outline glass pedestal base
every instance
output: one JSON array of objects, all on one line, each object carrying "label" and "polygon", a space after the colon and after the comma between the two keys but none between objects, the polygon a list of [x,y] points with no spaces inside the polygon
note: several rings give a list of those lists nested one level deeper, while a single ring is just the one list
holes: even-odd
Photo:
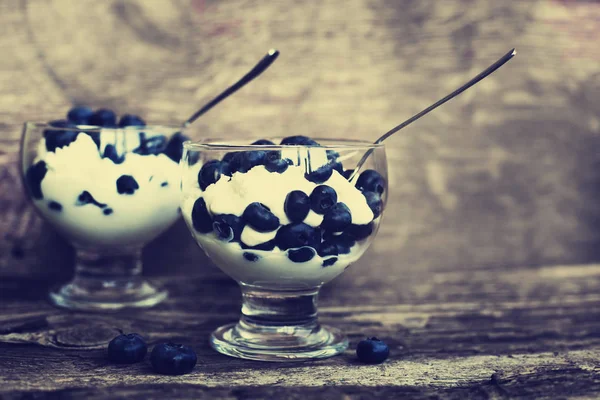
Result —
[{"label": "glass pedestal base", "polygon": [[319,288],[297,290],[281,289],[276,290],[260,288],[240,283],[243,299],[241,318],[239,322],[223,326],[214,331],[210,338],[210,344],[216,351],[229,356],[252,360],[285,362],[313,360],[330,357],[341,353],[348,348],[348,340],[338,329],[320,326],[317,320],[317,297]]},{"label": "glass pedestal base", "polygon": [[115,311],[127,308],[145,308],[154,306],[167,298],[168,294],[166,290],[157,288],[146,281],[141,275],[142,268],[141,253],[139,249],[128,250],[120,252],[115,251],[110,254],[82,250],[78,250],[76,254],[76,262],[75,275],[72,281],[51,291],[49,295],[51,302],[57,306],[74,310],[89,311]]},{"label": "glass pedestal base", "polygon": [[284,362],[313,360],[331,357],[344,352],[348,346],[348,339],[338,329],[319,326],[317,330],[307,335],[297,336],[295,332],[283,328],[279,331],[265,332],[256,333],[254,338],[241,334],[239,324],[229,324],[219,328],[213,332],[210,338],[211,347],[220,353],[230,356],[250,360]]}]

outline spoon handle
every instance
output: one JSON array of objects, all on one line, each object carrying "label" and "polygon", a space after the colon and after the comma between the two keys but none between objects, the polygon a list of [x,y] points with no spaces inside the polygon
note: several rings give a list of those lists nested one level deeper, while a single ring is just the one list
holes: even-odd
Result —
[{"label": "spoon handle", "polygon": [[257,64],[256,66],[239,80],[197,111],[182,124],[182,128],[186,128],[202,115],[209,111],[213,107],[233,93],[258,76],[268,68],[275,60],[279,55],[279,51],[275,49],[271,49]]},{"label": "spoon handle", "polygon": [[[514,48],[507,53],[483,71],[463,85],[448,95],[408,119],[387,132],[374,142],[375,144],[379,144],[392,135],[401,129],[407,126],[435,109],[468,89],[498,69],[512,58],[516,54],[516,50]],[[350,181],[354,178],[364,163],[373,151],[372,149],[369,149],[361,159],[354,171],[348,179]]]}]

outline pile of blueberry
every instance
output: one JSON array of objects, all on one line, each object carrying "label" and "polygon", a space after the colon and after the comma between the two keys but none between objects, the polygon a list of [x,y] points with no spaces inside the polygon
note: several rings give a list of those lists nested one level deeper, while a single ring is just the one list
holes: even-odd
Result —
[{"label": "pile of blueberry", "polygon": [[[192,371],[197,362],[197,357],[195,352],[188,346],[169,342],[155,345],[150,356],[150,362],[154,371],[161,374],[170,375],[181,375],[186,374]],[[131,364],[140,362],[145,358],[148,348],[143,338],[137,333],[121,334],[109,342],[108,349],[108,357],[111,362],[119,364]]]},{"label": "pile of blueberry", "polygon": [[[100,133],[96,130],[85,130],[99,127],[106,128],[145,127],[147,123],[137,115],[125,114],[118,118],[115,112],[109,109],[100,109],[94,110],[85,106],[72,107],[68,112],[66,119],[56,120],[49,122],[50,127],[43,132],[47,150],[53,152],[57,149],[68,145],[75,140],[80,132],[90,135],[100,150]],[[189,139],[181,133],[176,133],[168,141],[165,135],[157,135],[147,138],[144,132],[140,132],[140,146],[132,151],[142,155],[154,155],[163,153],[176,162],[180,161],[182,154],[182,143]],[[111,159],[116,164],[122,163],[124,159],[123,155],[119,155],[114,145],[108,143],[103,150],[103,157]],[[81,125],[81,130],[77,129]]]},{"label": "pile of blueberry", "polygon": [[[373,231],[373,221],[365,225],[352,224],[352,216],[350,208],[338,199],[335,189],[322,183],[328,180],[334,169],[348,177],[353,170],[343,170],[342,163],[336,159],[340,156],[335,151],[327,150],[329,162],[316,170],[304,175],[307,180],[319,184],[309,195],[299,190],[294,190],[287,194],[284,205],[285,214],[292,223],[281,226],[279,218],[273,214],[267,206],[261,203],[252,203],[247,206],[241,217],[230,214],[221,214],[211,215],[203,198],[198,198],[195,202],[192,211],[192,220],[194,228],[197,232],[206,234],[214,231],[220,239],[229,242],[238,242],[244,250],[273,250],[276,246],[286,252],[291,261],[299,263],[309,261],[317,254],[324,258],[323,267],[331,266],[338,260],[337,256],[349,253],[356,242],[367,238]],[[243,152],[227,153],[222,160],[211,160],[204,164],[198,175],[198,183],[202,190],[215,183],[223,176],[231,176],[234,172],[244,173],[258,165],[264,165],[269,172],[282,173],[293,163],[288,159],[281,159],[281,151],[271,151],[257,150]],[[364,170],[356,181],[356,186],[363,194],[376,219],[381,213],[383,207],[381,197],[384,191],[385,185],[383,177],[375,170]],[[241,240],[241,234],[246,224],[260,233],[277,231],[274,239],[251,247]],[[296,145],[319,146],[314,140],[303,136],[292,136],[282,140],[282,145]],[[303,222],[310,210],[324,217],[319,227],[313,227]],[[246,260],[253,262],[260,260],[259,254],[247,251],[242,254]],[[262,139],[252,145],[274,145],[269,141]]]}]

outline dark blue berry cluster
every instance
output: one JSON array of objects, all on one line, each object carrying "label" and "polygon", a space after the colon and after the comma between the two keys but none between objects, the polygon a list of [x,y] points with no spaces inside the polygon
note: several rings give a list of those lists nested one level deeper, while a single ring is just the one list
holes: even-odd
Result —
[{"label": "dark blue berry cluster", "polygon": [[[161,374],[170,375],[181,375],[186,374],[192,371],[197,362],[197,357],[193,349],[185,345],[168,342],[155,345],[150,356],[150,362],[154,371]],[[138,333],[124,334],[122,333],[110,341],[108,347],[108,358],[111,362],[119,364],[130,364],[141,362],[145,357],[148,350],[148,346],[142,337]]]},{"label": "dark blue berry cluster", "polygon": [[[226,214],[211,215],[203,198],[197,198],[192,210],[192,223],[195,230],[200,233],[209,233],[214,231],[218,238],[227,242],[238,242],[244,250],[270,250],[276,247],[287,252],[288,257],[291,261],[300,263],[312,260],[316,254],[324,258],[322,266],[326,267],[334,264],[340,254],[348,254],[357,241],[363,240],[373,233],[374,221],[364,225],[352,224],[352,210],[344,203],[338,201],[338,195],[334,188],[325,184],[335,170],[345,174],[337,152],[327,149],[329,163],[305,175],[307,180],[318,184],[309,195],[299,190],[288,192],[284,205],[285,214],[291,222],[282,226],[279,219],[266,205],[259,203],[252,203],[248,205],[241,216]],[[280,151],[255,150],[242,152],[228,153],[220,160],[212,160],[205,163],[198,173],[198,185],[204,191],[223,176],[230,176],[236,172],[245,173],[255,166],[264,165],[269,171],[281,173],[293,162],[288,159],[282,159]],[[376,219],[380,216],[383,205],[381,197],[385,189],[385,180],[376,170],[364,170],[356,181],[356,186],[363,194]],[[260,232],[276,232],[274,239],[256,246],[249,246],[241,240],[241,233],[246,225]],[[293,136],[282,139],[281,145],[289,145],[320,146],[316,141],[303,136]],[[318,227],[313,227],[304,222],[310,211],[323,216],[322,221]],[[243,258],[254,263],[260,259],[259,255],[250,251],[244,251]],[[270,140],[261,139],[252,145],[274,145]],[[280,161],[284,167],[280,169],[269,167]]]}]

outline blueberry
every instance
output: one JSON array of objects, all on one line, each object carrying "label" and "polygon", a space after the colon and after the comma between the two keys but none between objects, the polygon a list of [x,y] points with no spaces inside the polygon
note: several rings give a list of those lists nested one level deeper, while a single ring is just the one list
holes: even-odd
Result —
[{"label": "blueberry", "polygon": [[336,256],[339,254],[337,246],[334,241],[329,240],[327,240],[322,242],[318,248],[318,253],[321,257],[332,256]]},{"label": "blueberry", "polygon": [[113,110],[107,109],[98,109],[89,119],[89,124],[92,125],[103,127],[113,128],[116,127],[116,115]]},{"label": "blueberry", "polygon": [[223,163],[227,163],[228,167],[228,171],[231,176],[234,173],[239,171],[241,166],[241,161],[242,157],[241,152],[228,152],[223,156],[222,161]]},{"label": "blueberry", "polygon": [[326,153],[328,160],[338,160],[336,159],[340,157],[340,155],[337,151],[333,150],[326,150]]},{"label": "blueberry", "polygon": [[331,207],[325,214],[321,226],[323,229],[328,230],[334,232],[341,232],[351,224],[352,218],[350,210],[344,203],[340,202]]},{"label": "blueberry", "polygon": [[168,342],[170,343],[165,343],[157,344],[153,349],[150,356],[150,362],[155,372],[167,375],[182,375],[191,372],[196,364],[197,360],[196,353],[189,347],[184,345]]},{"label": "blueberry", "polygon": [[331,243],[335,244],[337,248],[338,254],[349,254],[356,241],[354,237],[345,232],[338,235],[334,235],[330,233],[325,233],[325,241]]},{"label": "blueberry", "polygon": [[198,174],[198,182],[201,189],[204,190],[210,185],[217,182],[220,178],[223,173],[223,175],[227,172],[228,164],[217,160],[211,160],[204,164],[200,170]]},{"label": "blueberry", "polygon": [[322,183],[326,181],[331,177],[333,170],[331,164],[326,164],[313,171],[309,173],[305,173],[305,178],[310,181],[314,183]]},{"label": "blueberry", "polygon": [[130,175],[123,175],[118,178],[116,182],[117,192],[120,194],[127,194],[131,195],[134,194],[135,190],[139,189],[139,186],[136,180]]},{"label": "blueberry", "polygon": [[265,162],[265,168],[270,172],[282,173],[286,171],[289,165],[292,165],[292,161],[288,158],[284,159],[279,159]]},{"label": "blueberry", "polygon": [[345,177],[343,178],[349,179],[352,174],[354,171],[354,169],[346,169],[348,170],[344,170],[342,174]]},{"label": "blueberry", "polygon": [[331,163],[331,165],[332,169],[336,171],[341,174],[345,173],[344,172],[343,166],[341,162],[335,161]]},{"label": "blueberry", "polygon": [[275,238],[275,242],[278,247],[283,250],[286,250],[290,248],[297,248],[305,246],[309,246],[315,248],[321,243],[321,233],[319,229],[315,229],[304,223],[292,223],[294,224],[284,225],[278,230]]},{"label": "blueberry", "polygon": [[279,228],[279,218],[272,213],[268,207],[261,203],[257,202],[253,202],[247,206],[242,215],[242,217],[247,224],[259,232],[269,232]]},{"label": "blueberry", "polygon": [[322,264],[323,268],[324,267],[330,266],[336,263],[334,262],[337,262],[338,258],[336,257],[330,257],[332,258],[325,259]]},{"label": "blueberry", "polygon": [[168,182],[166,181],[163,182],[159,185],[162,187],[166,187],[168,186]]},{"label": "blueberry", "polygon": [[251,262],[255,262],[259,260],[261,258],[258,255],[250,252],[244,252],[243,255],[243,257],[247,260]]},{"label": "blueberry", "polygon": [[337,194],[335,190],[331,187],[326,185],[319,185],[313,189],[313,191],[310,196],[311,209],[318,214],[324,214],[337,203]]},{"label": "blueberry", "polygon": [[130,114],[126,114],[122,115],[119,121],[119,127],[138,126],[146,126],[146,122],[143,119],[136,115]]},{"label": "blueberry", "polygon": [[222,157],[222,161],[224,162],[231,163],[233,159],[237,156],[238,152],[228,152]]},{"label": "blueberry", "polygon": [[377,171],[373,170],[366,170],[361,173],[356,182],[356,186],[359,190],[363,191],[368,191],[377,193],[380,195],[384,192],[385,182],[383,178]]},{"label": "blueberry", "polygon": [[125,157],[124,155],[119,156],[116,149],[114,145],[110,144],[109,144],[105,146],[103,158],[108,158],[113,161],[114,164],[120,164],[124,161]]},{"label": "blueberry", "polygon": [[284,138],[281,142],[280,144],[283,145],[292,145],[313,146],[321,146],[317,142],[305,136],[299,135],[295,135],[297,136],[292,136]]},{"label": "blueberry", "polygon": [[50,201],[48,204],[48,208],[54,211],[60,212],[62,209],[63,208],[61,204],[55,201]]},{"label": "blueberry", "polygon": [[242,232],[244,227],[244,224],[242,219],[232,214],[220,214],[214,216],[213,221],[213,228],[218,237],[221,239],[229,242],[234,241],[239,241]]},{"label": "blueberry", "polygon": [[259,165],[263,165],[265,161],[267,152],[262,150],[258,150],[256,151],[247,151],[239,153],[238,157],[240,157],[240,165],[239,172],[247,172],[254,167]]},{"label": "blueberry", "polygon": [[384,342],[374,337],[368,339],[360,341],[357,346],[356,351],[357,356],[359,360],[364,363],[368,363],[373,364],[381,363],[387,359],[389,355],[389,348]]},{"label": "blueberry", "polygon": [[111,215],[113,213],[113,209],[111,208],[106,208],[103,210],[103,214],[106,215]]},{"label": "blueberry", "polygon": [[249,246],[242,242],[240,244],[243,250],[244,249],[250,249],[255,250],[270,251],[274,249],[275,247],[275,243],[274,239],[254,246]]},{"label": "blueberry", "polygon": [[130,334],[121,334],[110,341],[108,347],[108,357],[111,362],[122,364],[130,364],[142,361],[147,353],[147,345],[141,336],[136,333],[132,333]]},{"label": "blueberry", "polygon": [[310,200],[308,195],[302,191],[298,190],[294,190],[289,193],[286,197],[284,205],[284,210],[289,220],[293,222],[301,222],[305,219],[308,214],[310,210]]},{"label": "blueberry", "polygon": [[47,164],[43,161],[39,161],[35,164],[30,166],[27,170],[25,178],[30,195],[35,199],[43,199],[43,194],[41,188],[41,183],[47,172]]},{"label": "blueberry", "polygon": [[376,218],[380,215],[382,211],[383,205],[381,198],[378,193],[367,191],[366,191],[362,193],[366,199],[368,205],[372,211],[374,215],[374,218]]},{"label": "blueberry", "polygon": [[163,135],[158,135],[147,138],[145,132],[139,132],[140,145],[132,152],[143,155],[155,155],[159,154],[165,150],[167,145],[167,138]]},{"label": "blueberry", "polygon": [[94,113],[92,109],[86,106],[77,106],[70,109],[67,114],[67,120],[76,125],[90,125],[90,119]]},{"label": "blueberry", "polygon": [[359,225],[353,224],[349,226],[346,230],[346,232],[357,240],[362,240],[366,238],[372,234],[374,226],[372,221],[371,223],[364,225]]},{"label": "blueberry", "polygon": [[67,146],[74,141],[75,141],[79,132],[77,130],[61,129],[59,128],[74,128],[75,126],[70,122],[63,120],[58,120],[47,123],[52,127],[43,131],[43,135],[45,139],[46,149],[51,152],[54,152],[57,148],[61,148]]},{"label": "blueberry", "polygon": [[177,131],[170,139],[167,144],[165,148],[164,153],[166,155],[174,161],[178,163],[181,159],[183,154],[183,142],[184,142],[190,139],[181,133]]},{"label": "blueberry", "polygon": [[192,224],[195,230],[201,233],[208,233],[212,231],[213,227],[213,221],[211,216],[208,210],[204,199],[200,196],[195,202],[193,206],[191,216],[192,220]]},{"label": "blueberry", "polygon": [[273,145],[275,144],[271,141],[266,139],[260,139],[252,143],[250,144],[252,145]]},{"label": "blueberry", "polygon": [[311,260],[315,255],[315,250],[311,247],[302,247],[298,249],[288,249],[288,258],[292,261],[298,263],[306,262]]},{"label": "blueberry", "polygon": [[97,202],[90,192],[84,190],[78,197],[78,199],[76,205],[78,206],[82,206],[88,204],[92,204],[97,206],[101,208],[103,208],[107,205],[105,204]]}]

